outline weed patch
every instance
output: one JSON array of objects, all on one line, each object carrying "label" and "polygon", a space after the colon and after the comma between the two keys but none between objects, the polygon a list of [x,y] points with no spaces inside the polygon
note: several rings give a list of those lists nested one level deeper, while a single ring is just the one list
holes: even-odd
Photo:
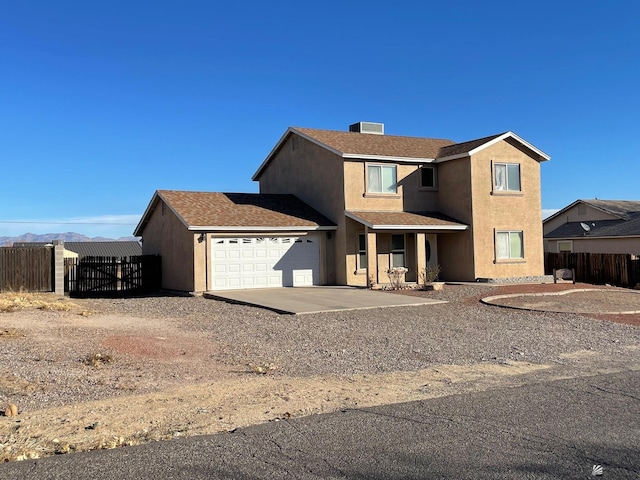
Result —
[{"label": "weed patch", "polygon": [[65,299],[53,294],[20,292],[6,292],[0,294],[0,313],[6,313],[24,310],[35,309],[46,311],[70,311],[77,305]]},{"label": "weed patch", "polygon": [[94,353],[89,355],[84,359],[84,363],[97,368],[102,366],[113,362],[113,358],[110,354]]}]

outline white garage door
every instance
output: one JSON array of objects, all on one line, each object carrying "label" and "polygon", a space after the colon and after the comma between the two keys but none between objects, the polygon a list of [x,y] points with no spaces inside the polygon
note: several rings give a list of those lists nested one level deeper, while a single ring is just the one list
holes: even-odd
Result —
[{"label": "white garage door", "polygon": [[319,266],[319,240],[316,235],[295,237],[262,237],[212,238],[212,287],[219,290],[275,287],[306,286],[316,285],[320,283]]}]

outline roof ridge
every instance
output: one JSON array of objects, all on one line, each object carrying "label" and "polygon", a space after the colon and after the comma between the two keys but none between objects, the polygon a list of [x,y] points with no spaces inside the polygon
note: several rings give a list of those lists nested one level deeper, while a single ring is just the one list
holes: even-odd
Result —
[{"label": "roof ridge", "polygon": [[417,136],[385,134],[374,134],[359,132],[355,132],[338,130],[326,129],[322,129],[306,127],[301,127],[291,126],[290,129],[304,131],[304,130],[315,131],[328,132],[342,134],[348,134],[365,135],[373,137],[385,137],[413,139],[420,139],[442,141],[452,142],[452,144],[456,144],[456,142],[450,139],[444,138],[429,137]]}]

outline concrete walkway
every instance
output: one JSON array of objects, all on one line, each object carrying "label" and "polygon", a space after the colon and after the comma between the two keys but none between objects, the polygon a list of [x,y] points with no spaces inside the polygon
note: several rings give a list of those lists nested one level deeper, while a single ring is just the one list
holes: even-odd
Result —
[{"label": "concrete walkway", "polygon": [[214,291],[206,292],[204,296],[213,299],[265,308],[282,314],[302,314],[333,311],[381,308],[446,303],[445,301],[427,299],[378,291],[374,291],[362,288],[338,286],[319,286],[313,287],[278,288]]}]

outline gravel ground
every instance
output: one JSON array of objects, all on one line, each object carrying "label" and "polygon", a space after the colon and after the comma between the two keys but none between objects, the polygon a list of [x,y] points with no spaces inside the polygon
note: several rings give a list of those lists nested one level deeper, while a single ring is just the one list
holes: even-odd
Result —
[{"label": "gravel ground", "polygon": [[[260,308],[230,304],[201,297],[162,296],[122,299],[73,299],[72,311],[25,310],[0,314],[0,407],[17,404],[19,417],[0,417],[0,461],[135,444],[181,436],[228,431],[251,424],[348,408],[386,404],[522,382],[529,372],[529,381],[537,381],[534,372],[548,371],[551,376],[589,375],[602,369],[639,369],[640,327],[576,314],[518,310],[482,304],[480,298],[492,295],[562,287],[532,286],[491,287],[475,285],[447,285],[443,291],[386,292],[421,296],[449,301],[442,304],[283,316]],[[257,375],[256,366],[275,365],[274,375]],[[114,361],[94,365],[86,360],[98,353]]]},{"label": "gravel ground", "polygon": [[374,373],[418,369],[441,363],[463,365],[486,361],[525,360],[537,363],[556,361],[561,353],[594,349],[606,354],[620,351],[620,346],[640,344],[640,329],[574,314],[519,311],[484,305],[478,301],[481,297],[506,291],[483,286],[452,285],[439,292],[419,292],[424,296],[446,300],[450,303],[424,306],[323,313],[299,316],[281,315],[257,308],[229,304],[200,297],[154,297],[119,300],[83,300],[86,307],[116,315],[139,316],[154,318],[179,318],[183,328],[211,337],[221,344],[220,359],[230,366],[245,362],[247,358],[277,364],[279,374],[297,376],[329,374]]},{"label": "gravel ground", "polygon": [[[515,360],[537,363],[566,363],[561,354],[591,349],[605,355],[620,354],[626,346],[640,345],[640,328],[575,314],[526,311],[500,308],[479,303],[480,297],[507,292],[504,288],[468,285],[449,285],[442,291],[404,293],[446,300],[446,304],[295,315],[281,315],[259,308],[230,304],[201,297],[166,296],[120,299],[71,299],[80,309],[96,312],[86,320],[71,312],[32,311],[0,314],[0,333],[10,318],[28,319],[34,328],[24,327],[25,335],[0,337],[0,401],[9,401],[19,394],[22,407],[35,409],[117,396],[147,393],[186,384],[209,381],[247,371],[247,365],[274,364],[276,376],[302,377],[414,371],[440,364],[468,365],[486,362],[500,364]],[[104,368],[86,367],[86,357],[97,352],[112,354],[116,360]]]}]

